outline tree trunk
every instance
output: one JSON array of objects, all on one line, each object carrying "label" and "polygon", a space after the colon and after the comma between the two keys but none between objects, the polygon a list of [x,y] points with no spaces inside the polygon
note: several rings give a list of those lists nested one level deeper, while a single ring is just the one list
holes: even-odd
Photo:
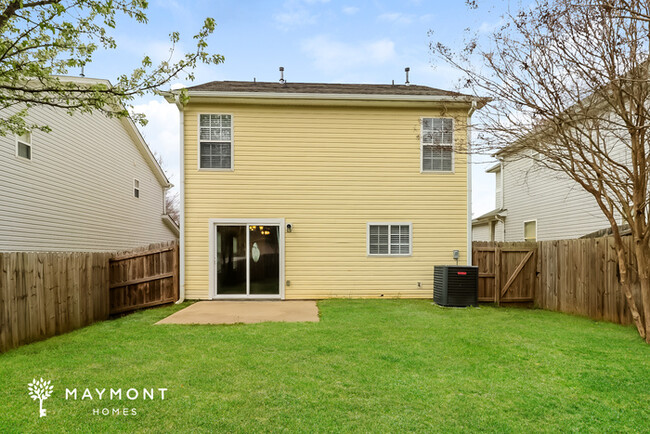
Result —
[{"label": "tree trunk", "polygon": [[625,296],[635,325],[640,335],[647,341],[646,328],[637,308],[630,286],[628,279],[628,270],[624,246],[621,238],[615,236],[615,240],[620,276],[620,281],[623,292]]},{"label": "tree trunk", "polygon": [[650,276],[648,260],[650,257],[650,246],[640,238],[639,240],[635,240],[635,252],[638,274],[641,290],[643,311],[645,327],[645,339],[647,343],[650,343]]}]

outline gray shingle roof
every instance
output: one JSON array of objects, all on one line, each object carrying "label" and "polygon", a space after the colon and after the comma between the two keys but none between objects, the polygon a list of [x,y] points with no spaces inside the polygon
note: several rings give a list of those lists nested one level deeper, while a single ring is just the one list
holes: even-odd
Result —
[{"label": "gray shingle roof", "polygon": [[388,95],[423,95],[428,96],[471,97],[457,92],[443,90],[425,86],[415,85],[355,84],[317,83],[303,83],[255,82],[233,81],[214,81],[187,88],[191,91],[239,92],[282,93],[347,94]]},{"label": "gray shingle roof", "polygon": [[481,224],[489,221],[498,216],[503,218],[503,213],[508,210],[502,208],[498,208],[498,209],[493,210],[473,219],[471,224]]}]

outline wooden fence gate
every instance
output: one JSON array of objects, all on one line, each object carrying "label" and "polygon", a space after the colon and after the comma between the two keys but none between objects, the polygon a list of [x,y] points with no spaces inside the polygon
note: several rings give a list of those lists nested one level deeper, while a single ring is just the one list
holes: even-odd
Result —
[{"label": "wooden fence gate", "polygon": [[178,298],[179,282],[179,262],[178,257],[179,251],[177,243],[168,243],[164,244],[152,245],[140,251],[133,251],[123,254],[119,254],[109,260],[110,280],[110,315],[119,314],[152,306],[175,302]]},{"label": "wooden fence gate", "polygon": [[527,245],[520,243],[509,245],[505,243],[473,242],[472,262],[474,266],[478,266],[479,278],[478,298],[479,302],[492,302],[497,304],[506,303],[533,303],[537,282],[537,248],[535,244]]}]

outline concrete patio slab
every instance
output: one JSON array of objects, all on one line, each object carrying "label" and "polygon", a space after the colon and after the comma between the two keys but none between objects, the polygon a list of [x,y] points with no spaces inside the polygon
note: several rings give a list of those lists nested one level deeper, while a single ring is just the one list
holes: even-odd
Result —
[{"label": "concrete patio slab", "polygon": [[226,324],[272,322],[319,322],[318,309],[315,301],[259,301],[206,301],[198,302],[163,319],[155,324]]}]

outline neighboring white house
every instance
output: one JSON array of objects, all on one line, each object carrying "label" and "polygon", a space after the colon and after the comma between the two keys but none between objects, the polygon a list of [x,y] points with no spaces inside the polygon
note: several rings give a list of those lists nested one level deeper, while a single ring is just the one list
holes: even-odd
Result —
[{"label": "neighboring white house", "polygon": [[34,107],[29,110],[29,122],[52,127],[49,133],[35,130],[20,136],[0,136],[0,251],[113,251],[173,240],[178,237],[178,229],[165,211],[165,191],[172,186],[131,119],[110,118],[100,113],[78,113],[71,116],[62,109],[47,107]]},{"label": "neighboring white house", "polygon": [[[495,174],[496,190],[495,209],[474,219],[472,223],[472,240],[477,241],[537,241],[578,238],[609,227],[609,223],[598,206],[593,196],[566,175],[541,167],[530,154],[523,158],[515,153],[500,152],[495,155],[499,162],[485,171]],[[529,152],[527,149],[517,152]]]}]

